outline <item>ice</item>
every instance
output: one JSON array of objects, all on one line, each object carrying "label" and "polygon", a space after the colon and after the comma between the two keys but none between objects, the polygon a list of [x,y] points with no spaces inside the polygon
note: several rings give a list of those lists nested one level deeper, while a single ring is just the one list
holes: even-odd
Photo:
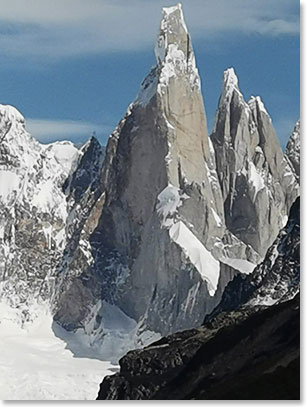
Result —
[{"label": "ice", "polygon": [[162,226],[169,226],[173,223],[172,219],[177,212],[179,207],[182,206],[184,200],[189,198],[189,196],[183,193],[180,189],[170,184],[157,196],[158,202],[156,208],[158,214],[162,217],[163,221]]},{"label": "ice", "polygon": [[170,78],[176,76],[178,72],[182,74],[186,71],[186,60],[185,55],[183,51],[179,49],[177,44],[171,44],[168,46],[167,53],[165,58],[165,62],[162,69],[159,82],[162,84],[167,84]]},{"label": "ice", "polygon": [[219,263],[198,239],[181,220],[173,224],[169,230],[170,238],[181,247],[185,254],[198,271],[203,279],[207,282],[209,293],[213,297],[217,288],[219,278],[220,268]]},{"label": "ice", "polygon": [[256,266],[257,265],[253,263],[245,259],[244,259],[233,257],[233,252],[232,254],[233,249],[231,245],[223,243],[219,238],[215,243],[214,245],[215,249],[218,249],[218,252],[216,252],[216,256],[219,260],[221,262],[235,269],[244,274],[249,274],[253,271]]},{"label": "ice", "polygon": [[7,170],[0,170],[0,200],[1,202],[6,204],[8,200],[12,197],[12,195],[16,190],[15,194],[16,196],[19,189],[20,180],[18,175],[14,172]]},{"label": "ice", "polygon": [[249,182],[251,183],[254,188],[254,199],[255,199],[259,191],[266,187],[263,179],[257,170],[253,162],[250,162],[249,168],[250,172]]},{"label": "ice", "polygon": [[47,223],[42,227],[45,237],[48,249],[50,250],[51,249],[52,237],[52,226],[49,222],[45,222]]},{"label": "ice", "polygon": [[282,226],[280,227],[284,228],[286,225],[288,221],[288,215],[283,215],[282,217],[281,224]]},{"label": "ice", "polygon": [[158,63],[162,63],[164,60],[166,52],[166,44],[165,39],[163,35],[160,35],[156,43],[155,48],[155,54],[157,62]]},{"label": "ice", "polygon": [[47,213],[51,213],[53,212],[63,219],[66,219],[67,214],[66,203],[64,195],[62,192],[57,190],[54,181],[51,179],[47,179],[49,180],[44,181],[38,185],[38,190],[32,201],[32,205],[36,206],[40,211]]},{"label": "ice", "polygon": [[11,122],[17,121],[23,123],[24,123],[24,118],[20,112],[13,106],[9,105],[4,105],[0,104],[0,116],[4,117],[5,120],[9,120]]},{"label": "ice", "polygon": [[194,308],[195,303],[200,286],[200,283],[198,282],[190,288],[186,299],[182,305],[181,308],[186,312],[189,310],[193,310]]},{"label": "ice", "polygon": [[[96,400],[100,384],[104,376],[112,374],[118,370],[117,366],[108,361],[97,360],[92,357],[74,357],[73,353],[67,349],[67,343],[63,340],[56,336],[52,328],[52,318],[47,308],[43,306],[39,307],[37,320],[21,329],[14,318],[14,310],[8,307],[4,303],[0,303],[0,313],[1,317],[0,328],[0,344],[2,351],[0,357],[0,400]],[[82,354],[83,350],[80,346],[78,353]]]},{"label": "ice", "polygon": [[236,75],[233,67],[229,68],[224,72],[223,82],[224,80],[224,86],[228,88],[238,87],[238,79]]},{"label": "ice", "polygon": [[79,154],[79,151],[72,143],[68,141],[63,141],[61,142],[57,142],[50,144],[46,145],[46,150],[52,153],[57,161],[62,167],[65,173],[67,174],[69,173],[74,162],[77,158]]},{"label": "ice", "polygon": [[239,271],[244,274],[248,274],[252,273],[256,265],[246,260],[242,259],[233,258],[227,257],[221,257],[220,260],[222,262]]},{"label": "ice", "polygon": [[217,214],[213,208],[211,208],[213,215],[213,216],[218,227],[221,227],[223,223],[222,223],[221,219],[218,214]]},{"label": "ice", "polygon": [[[121,309],[114,304],[111,304],[105,301],[99,301],[93,309],[85,325],[85,329],[79,329],[73,337],[68,340],[69,344],[74,353],[77,353],[79,348],[87,349],[91,349],[95,356],[101,360],[108,360],[116,364],[120,358],[126,354],[129,350],[139,348],[149,344],[161,338],[159,333],[147,330],[142,330],[142,321],[137,322],[124,313]],[[99,327],[95,326],[98,318],[101,320]],[[67,338],[67,334],[64,330],[64,339]],[[58,330],[60,336],[60,331]]]}]

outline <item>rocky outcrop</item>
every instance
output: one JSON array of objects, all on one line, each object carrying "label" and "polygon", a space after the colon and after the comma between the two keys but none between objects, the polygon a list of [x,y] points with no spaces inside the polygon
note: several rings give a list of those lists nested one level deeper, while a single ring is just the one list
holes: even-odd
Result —
[{"label": "rocky outcrop", "polygon": [[285,223],[291,206],[299,192],[299,186],[292,170],[283,154],[273,128],[271,120],[260,97],[253,97],[246,103],[238,85],[238,80],[233,69],[231,68],[224,72],[223,86],[215,121],[214,129],[211,137],[216,155],[216,164],[217,172],[222,189],[226,226],[236,237],[249,245],[263,257],[267,249],[271,245],[280,229]]},{"label": "rocky outcrop", "polygon": [[300,364],[299,360],[300,330],[299,294],[293,299],[249,315],[247,309],[226,314],[223,319],[212,321],[199,329],[177,333],[159,341],[142,350],[130,351],[120,362],[120,373],[106,377],[100,387],[97,400],[182,400],[192,399],[215,400],[298,400],[300,396]]},{"label": "rocky outcrop", "polygon": [[295,173],[298,179],[299,182],[300,178],[300,122],[299,120],[296,124],[292,133],[286,147],[285,154],[287,158],[292,166]]}]

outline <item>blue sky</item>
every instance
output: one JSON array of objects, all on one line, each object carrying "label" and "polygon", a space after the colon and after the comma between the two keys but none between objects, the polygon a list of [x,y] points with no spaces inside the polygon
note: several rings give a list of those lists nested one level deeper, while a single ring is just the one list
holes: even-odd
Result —
[{"label": "blue sky", "polygon": [[[153,49],[163,6],[172,5],[177,2],[166,0],[1,0],[0,19],[0,103],[15,105],[26,117],[28,130],[43,143],[59,139],[70,139],[76,142],[84,141],[95,131],[100,141],[105,143],[109,134],[123,115],[127,107],[137,94],[141,81],[155,62]],[[201,77],[209,130],[211,130],[221,88],[223,70],[233,65],[238,76],[241,90],[247,99],[252,95],[260,95],[271,116],[283,147],[299,115],[300,86],[299,79],[299,0],[181,0],[187,25],[191,34],[198,67]]]}]

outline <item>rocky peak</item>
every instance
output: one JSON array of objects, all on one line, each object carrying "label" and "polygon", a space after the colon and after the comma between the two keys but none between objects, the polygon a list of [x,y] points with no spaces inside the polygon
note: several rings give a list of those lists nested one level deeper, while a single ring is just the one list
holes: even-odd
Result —
[{"label": "rocky peak", "polygon": [[[225,285],[233,275],[234,269],[224,265],[220,271],[219,261],[210,253],[216,239],[223,237],[225,230],[221,193],[214,165],[214,153],[208,139],[204,106],[190,38],[185,25],[180,5],[171,8],[164,9],[156,48],[157,66],[152,69],[143,82],[137,98],[128,108],[125,116],[109,138],[101,179],[104,195],[102,208],[95,216],[97,228],[87,237],[90,244],[86,251],[88,258],[92,259],[85,268],[85,256],[76,244],[67,258],[74,259],[71,265],[62,273],[63,281],[57,301],[56,320],[72,329],[76,326],[83,326],[86,331],[89,305],[100,315],[104,315],[102,302],[113,305],[135,322],[135,331],[120,335],[141,341],[160,333],[166,333],[201,323],[204,315],[218,300]],[[78,311],[71,303],[71,297],[79,297]],[[97,336],[103,335],[103,323],[97,327]]]},{"label": "rocky peak", "polygon": [[270,118],[268,113],[260,96],[251,96],[248,102],[248,104],[252,111],[255,118],[256,120],[258,116],[260,113],[264,114]]},{"label": "rocky peak", "polygon": [[230,68],[224,71],[223,76],[223,80],[222,91],[221,96],[219,102],[219,108],[230,103],[234,92],[236,92],[241,96],[243,101],[243,97],[239,89],[238,80],[238,79],[234,70],[234,68]]},{"label": "rocky peak", "polygon": [[284,223],[291,205],[298,194],[298,187],[293,172],[285,160],[273,127],[271,119],[260,97],[252,97],[247,104],[239,88],[238,80],[232,68],[224,72],[222,91],[215,119],[215,124],[211,138],[214,147],[216,159],[216,167],[223,195],[226,225],[230,231],[247,244],[252,246],[262,257]]},{"label": "rocky peak", "polygon": [[155,48],[155,53],[158,66],[160,69],[160,77],[159,81],[161,85],[166,85],[170,77],[176,76],[189,75],[189,78],[193,87],[201,85],[196,67],[194,53],[192,48],[191,41],[184,19],[181,4],[179,4],[173,7],[164,8],[158,37]]},{"label": "rocky peak", "polygon": [[186,60],[189,53],[188,47],[188,43],[187,39],[188,33],[186,25],[184,19],[181,4],[177,4],[176,6],[165,8],[163,8],[162,13],[162,19],[160,25],[160,30],[156,44],[155,48],[155,52],[157,63],[162,64],[164,61],[171,48],[175,46],[182,52],[185,54]]}]

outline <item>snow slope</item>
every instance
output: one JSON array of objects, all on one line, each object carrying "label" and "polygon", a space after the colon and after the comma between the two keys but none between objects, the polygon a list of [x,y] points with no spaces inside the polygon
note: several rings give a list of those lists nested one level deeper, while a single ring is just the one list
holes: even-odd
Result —
[{"label": "snow slope", "polygon": [[[0,347],[2,351],[0,355],[0,399],[5,400],[95,400],[97,396],[99,387],[102,377],[112,374],[118,370],[117,366],[113,365],[109,362],[90,358],[74,357],[73,353],[66,348],[66,342],[55,336],[52,327],[52,318],[44,306],[37,309],[38,315],[36,321],[22,328],[14,321],[13,309],[6,307],[4,303],[0,303]],[[79,352],[83,352],[80,347]]]}]

